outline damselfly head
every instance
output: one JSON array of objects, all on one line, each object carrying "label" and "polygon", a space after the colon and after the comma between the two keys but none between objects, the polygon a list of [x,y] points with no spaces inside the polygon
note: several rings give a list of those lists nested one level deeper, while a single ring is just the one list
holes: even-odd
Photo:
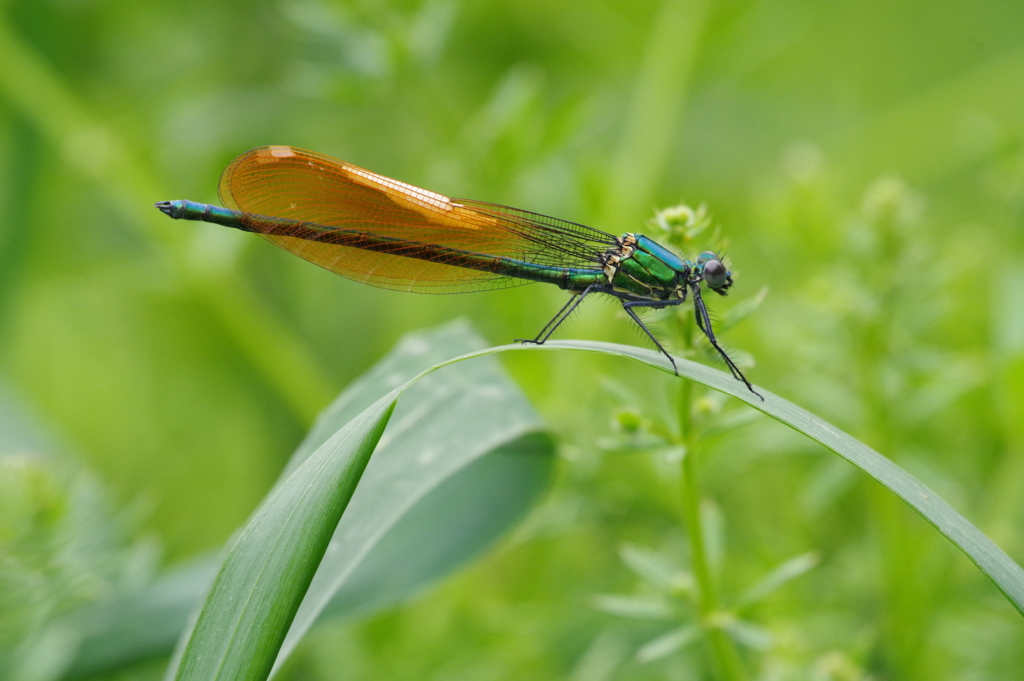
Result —
[{"label": "damselfly head", "polygon": [[696,268],[700,277],[711,289],[720,294],[725,295],[727,290],[733,283],[731,273],[721,261],[718,255],[713,252],[707,251],[700,254],[697,260]]}]

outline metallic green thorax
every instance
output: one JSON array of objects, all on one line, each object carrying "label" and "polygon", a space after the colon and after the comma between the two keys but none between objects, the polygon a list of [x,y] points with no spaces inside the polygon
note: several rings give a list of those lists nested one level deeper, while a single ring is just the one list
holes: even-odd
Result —
[{"label": "metallic green thorax", "polygon": [[628,233],[619,239],[618,247],[606,254],[604,270],[610,285],[616,290],[644,299],[665,300],[674,297],[685,298],[685,285],[692,269],[692,265],[645,236]]}]

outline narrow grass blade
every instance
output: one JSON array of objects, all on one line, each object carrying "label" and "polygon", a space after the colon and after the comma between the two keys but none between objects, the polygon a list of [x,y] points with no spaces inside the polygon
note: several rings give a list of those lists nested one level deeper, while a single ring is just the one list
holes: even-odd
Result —
[{"label": "narrow grass blade", "polygon": [[[676,358],[680,376],[733,396],[823,445],[853,464],[896,494],[963,551],[995,584],[1020,613],[1024,616],[1024,569],[983,533],[937,494],[906,471],[868,446],[829,423],[792,403],[759,387],[754,386],[764,397],[763,401],[726,373],[685,359]],[[591,341],[551,341],[542,345],[507,345],[488,349],[487,353],[513,350],[534,351],[571,350],[594,352],[628,358],[671,373],[672,367],[664,356],[656,352],[631,346]]]}]

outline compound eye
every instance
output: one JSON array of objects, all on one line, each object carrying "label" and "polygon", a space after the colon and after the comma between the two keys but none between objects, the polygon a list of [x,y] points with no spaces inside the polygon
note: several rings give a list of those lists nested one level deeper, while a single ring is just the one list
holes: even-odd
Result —
[{"label": "compound eye", "polygon": [[711,288],[716,289],[720,288],[726,285],[730,274],[723,264],[718,259],[713,259],[706,261],[703,265],[703,279]]}]

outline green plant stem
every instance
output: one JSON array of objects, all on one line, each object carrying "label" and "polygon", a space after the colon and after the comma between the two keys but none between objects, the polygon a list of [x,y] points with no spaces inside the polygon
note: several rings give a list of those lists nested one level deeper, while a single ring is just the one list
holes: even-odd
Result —
[{"label": "green plant stem", "polygon": [[680,437],[684,450],[681,466],[682,510],[691,552],[691,565],[698,587],[698,609],[700,620],[719,678],[725,681],[742,681],[746,676],[736,648],[723,627],[725,619],[721,611],[717,586],[709,564],[706,550],[701,512],[699,472],[697,454],[697,440],[692,408],[694,384],[686,379],[680,382],[679,415]]},{"label": "green plant stem", "polygon": [[[207,306],[242,352],[280,394],[283,402],[301,422],[311,423],[321,408],[331,400],[335,392],[311,349],[259,300],[246,283],[222,263],[200,261],[196,257],[187,230],[169,228],[152,208],[153,200],[164,195],[163,185],[145,165],[139,162],[114,129],[99,123],[97,118],[49,64],[0,15],[0,99],[33,127],[47,144],[61,155],[64,164],[95,182],[104,191],[128,224],[138,229],[141,240],[152,245],[154,254],[168,256],[174,270]],[[154,255],[152,268],[157,269],[159,261]]]},{"label": "green plant stem", "polygon": [[646,44],[643,60],[635,76],[635,85],[630,97],[617,152],[611,167],[606,197],[605,218],[608,224],[627,224],[644,216],[650,209],[655,191],[672,159],[672,151],[683,127],[680,122],[686,109],[693,66],[698,56],[711,8],[712,0],[663,0],[652,25]]}]

